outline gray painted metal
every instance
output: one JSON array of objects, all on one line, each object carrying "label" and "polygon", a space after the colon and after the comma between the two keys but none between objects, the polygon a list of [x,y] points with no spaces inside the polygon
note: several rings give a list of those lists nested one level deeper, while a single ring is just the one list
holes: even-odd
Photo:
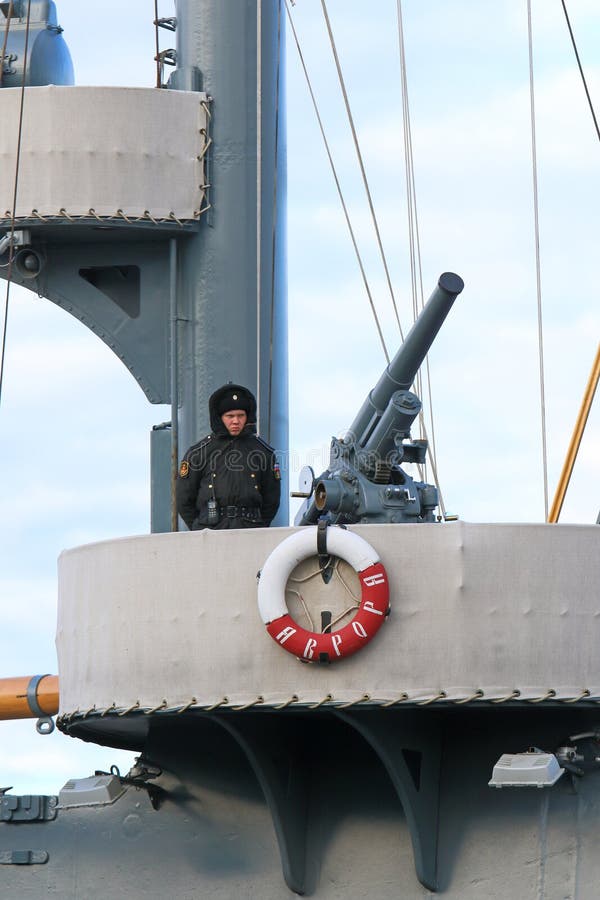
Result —
[{"label": "gray painted metal", "polygon": [[260,434],[282,454],[282,502],[275,524],[288,524],[286,453],[288,445],[287,317],[285,247],[285,205],[286,187],[283,67],[284,51],[283,14],[280,0],[247,0],[225,3],[220,0],[177,0],[177,50],[178,70],[185,81],[196,66],[202,73],[202,89],[212,97],[211,146],[209,164],[210,198],[213,206],[198,235],[181,244],[179,258],[180,283],[179,314],[182,320],[180,336],[180,446],[182,450],[209,432],[208,397],[217,387],[229,380],[248,386],[257,396]]},{"label": "gray painted metal", "polygon": [[[3,896],[29,900],[56,897],[62,900],[119,900],[123,897],[279,900],[300,891],[319,900],[422,900],[433,893],[416,878],[409,808],[393,780],[398,752],[404,755],[416,804],[411,815],[422,816],[422,840],[436,846],[436,888],[450,900],[597,900],[600,877],[597,832],[600,774],[589,773],[577,782],[576,792],[566,775],[551,789],[491,789],[487,785],[494,763],[503,752],[534,744],[552,751],[569,735],[599,723],[596,709],[557,705],[549,709],[534,706],[522,710],[467,708],[371,711],[351,711],[352,722],[341,721],[340,713],[250,712],[223,715],[221,724],[213,713],[184,721],[180,715],[156,716],[144,743],[144,757],[162,768],[163,774],[152,781],[155,805],[145,789],[131,786],[116,803],[101,808],[60,810],[55,821],[13,825],[0,823],[0,853],[40,848],[50,855],[46,868],[7,866],[2,873]],[[441,752],[438,798],[426,775],[428,744],[419,740],[423,730],[431,732]],[[293,854],[294,887],[286,887],[280,829],[287,829]],[[260,745],[262,774],[257,772],[249,744],[264,729]],[[364,738],[377,719],[383,748]],[[269,792],[275,793],[285,824],[277,822]],[[245,736],[242,742],[231,732],[230,725]],[[430,757],[431,769],[437,769],[436,757]]]},{"label": "gray painted metal", "polygon": [[459,275],[446,271],[440,277],[437,285],[428,302],[398,351],[365,401],[349,430],[349,434],[362,446],[367,446],[372,431],[385,410],[394,392],[410,389],[417,372],[452,306],[457,296],[463,291],[464,283]]},{"label": "gray painted metal", "polygon": [[[236,717],[216,715],[212,718],[229,731],[243,750],[260,784],[271,813],[280,851],[284,879],[292,891],[303,894],[307,891],[307,862],[311,773],[311,757],[315,755],[308,745],[311,729],[306,727],[306,722],[296,717]],[[441,742],[439,727],[412,713],[397,717],[383,717],[377,713],[353,713],[336,711],[334,715],[364,737],[386,769],[405,812],[413,846],[417,876],[425,886],[435,890],[437,882],[436,870]],[[276,765],[283,755],[289,763],[285,766]],[[412,770],[407,762],[411,755],[416,760]]]},{"label": "gray painted metal", "polygon": [[38,821],[47,821],[55,819],[57,814],[56,806],[58,801],[56,796],[34,795],[17,796],[5,793],[0,796],[0,822],[19,823]]},{"label": "gray painted metal", "polygon": [[439,794],[442,751],[442,738],[439,722],[411,713],[389,719],[375,712],[354,713],[337,711],[335,715],[362,735],[375,752],[388,773],[404,810],[412,842],[417,877],[422,884],[432,890],[437,890],[437,858],[439,819]]},{"label": "gray painted metal", "polygon": [[[58,238],[47,243],[47,262],[35,283],[35,289],[81,321],[110,347],[132,373],[149,400],[154,403],[169,403],[170,356],[169,337],[169,241],[156,235],[154,240],[118,240],[119,231],[98,232],[105,240],[90,241],[89,229],[85,229],[83,240],[62,241]],[[119,291],[109,274],[137,270],[139,280],[127,291]]]},{"label": "gray painted metal", "polygon": [[[596,836],[600,786],[597,775],[586,774],[576,792],[565,777],[551,791],[491,792],[486,783],[498,755],[535,744],[551,750],[563,744],[565,735],[598,727],[596,707],[556,705],[550,708],[328,710],[149,716],[128,736],[129,715],[119,719],[120,737],[108,733],[107,743],[135,748],[163,770],[151,794],[133,783],[115,804],[98,809],[63,809],[54,821],[0,822],[0,858],[3,895],[21,900],[140,897],[283,898],[291,890],[330,900],[397,897],[412,900],[428,897],[435,885],[451,899],[596,900],[600,876]],[[200,82],[213,96],[214,146],[213,215],[181,249],[185,267],[180,312],[185,343],[180,363],[185,389],[182,410],[183,441],[191,442],[207,429],[205,400],[215,384],[232,376],[258,391],[263,435],[284,450],[286,411],[284,264],[269,257],[269,235],[282,252],[282,232],[274,228],[274,178],[268,179],[266,157],[274,158],[273,125],[277,77],[273,64],[280,5],[242,0],[191,3],[178,2],[180,70],[172,85],[198,87]],[[129,301],[119,304],[80,277],[77,252],[66,248],[60,266],[49,261],[43,272],[45,294],[85,321],[117,350],[127,340],[140,349],[131,365],[151,400],[169,397],[167,235],[155,243],[129,241],[126,254],[115,240],[79,248],[92,266],[139,265],[142,282],[159,284],[137,317]],[[242,132],[229,121],[227,90],[247,118]],[[260,51],[244,50],[243,33],[261,32]],[[67,732],[89,740],[85,720],[66,727]],[[263,102],[256,108],[257,70],[261,72]],[[262,143],[263,171],[256,164],[258,143]],[[238,361],[235,372],[226,371],[226,358]],[[215,37],[224,42],[215,52]]]},{"label": "gray painted metal", "polygon": [[46,677],[48,673],[41,675],[32,676],[28,684],[26,693],[30,711],[39,718],[36,723],[36,730],[41,735],[53,733],[55,727],[53,718],[43,711],[38,702],[37,691],[40,682]]},{"label": "gray painted metal", "polygon": [[70,780],[62,788],[59,795],[59,809],[63,809],[84,806],[101,806],[113,803],[120,797],[125,789],[122,784],[121,779],[115,774],[100,773],[87,778]]},{"label": "gray painted metal", "polygon": [[[72,85],[74,81],[74,70],[69,50],[62,36],[62,28],[58,25],[55,3],[48,0],[32,0],[30,7],[30,26],[27,44],[27,68],[26,83],[29,87],[49,84],[62,85]],[[5,58],[0,64],[4,66],[0,87],[13,87],[22,85],[25,59],[27,0],[15,0],[10,25]],[[3,3],[0,13],[0,32],[4,34],[9,3]]]},{"label": "gray painted metal", "polygon": [[0,865],[14,865],[18,866],[27,865],[44,864],[48,862],[49,856],[46,851],[34,850],[20,850],[16,851],[0,851]]},{"label": "gray painted metal", "polygon": [[[174,531],[178,531],[178,515],[176,506],[175,483],[178,471],[179,457],[179,388],[178,365],[170,365],[171,436],[169,465],[163,469],[162,474],[156,473],[163,485],[163,492],[169,500],[169,516],[168,529]],[[170,360],[179,361],[179,324],[177,308],[177,241],[172,237],[169,243],[169,305],[170,327]]]},{"label": "gray painted metal", "polygon": [[164,423],[154,426],[150,433],[151,504],[151,533],[162,533],[171,531],[171,486],[169,476],[171,468],[171,450],[172,444],[171,423]]},{"label": "gray painted metal", "polygon": [[33,676],[30,680],[27,687],[27,701],[32,712],[35,716],[42,717],[46,717],[47,714],[42,710],[38,702],[37,691],[39,684],[48,674],[47,672],[46,674]]},{"label": "gray painted metal", "polygon": [[[189,228],[154,226],[148,231],[142,222],[107,231],[113,224],[89,228],[61,221],[37,224],[36,238],[44,242],[44,262],[38,279],[14,278],[78,317],[111,347],[128,367],[152,403],[168,403],[172,400],[171,347],[179,346],[175,384],[179,402],[180,449],[185,448],[209,432],[207,400],[214,389],[230,379],[245,384],[257,394],[260,432],[282,455],[282,502],[276,523],[288,524],[286,452],[288,448],[287,325],[285,247],[285,122],[283,98],[283,26],[280,0],[245,0],[239,3],[223,3],[218,0],[181,0],[177,4],[179,77],[173,78],[173,86],[199,87],[199,79],[191,74],[201,69],[203,86],[212,95],[211,212]],[[178,241],[177,298],[170,308],[170,269],[168,240],[173,235]],[[133,272],[139,268],[139,287],[115,293],[114,282],[119,271]],[[106,270],[90,281],[81,274],[82,269]],[[179,323],[178,334],[169,336],[174,319]]]},{"label": "gray painted metal", "polygon": [[332,438],[329,468],[323,473],[310,492],[294,521],[298,525],[312,525],[322,516],[331,524],[433,522],[439,496],[435,486],[415,480],[401,467],[401,463],[425,463],[427,441],[410,441],[410,429],[421,408],[420,400],[409,389],[455,299],[465,286],[462,279],[454,273],[441,274],[437,286],[401,347],[368,396],[344,439]]}]

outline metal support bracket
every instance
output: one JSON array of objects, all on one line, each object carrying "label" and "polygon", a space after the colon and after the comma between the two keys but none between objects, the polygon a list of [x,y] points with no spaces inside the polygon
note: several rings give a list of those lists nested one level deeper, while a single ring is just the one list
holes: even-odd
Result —
[{"label": "metal support bracket", "polygon": [[386,769],[403,807],[412,841],[416,873],[419,880],[425,887],[433,891],[437,891],[437,853],[439,814],[439,789],[441,762],[441,736],[439,728],[434,724],[423,721],[418,712],[409,711],[395,712],[390,711],[389,716],[382,716],[381,712],[364,710],[354,713],[335,710],[334,715],[360,733],[374,750]]},{"label": "metal support bracket", "polygon": [[17,70],[11,64],[18,60],[18,55],[14,53],[8,53],[1,57],[0,58],[0,64],[3,68],[3,74],[8,75],[15,74]]},{"label": "metal support bracket", "polygon": [[317,549],[319,564],[323,581],[327,584],[331,579],[333,572],[333,567],[330,555],[327,548],[327,529],[329,524],[327,518],[321,517],[317,524]]},{"label": "metal support bracket", "polygon": [[0,799],[0,822],[14,823],[21,822],[49,821],[56,819],[58,798],[54,796],[36,795],[25,795],[21,796],[6,794],[1,794]]},{"label": "metal support bracket", "polygon": [[248,718],[239,716],[235,720],[223,715],[210,717],[230,733],[241,748],[253,770],[262,789],[271,814],[279,847],[284,879],[292,892],[303,895],[306,890],[307,828],[308,820],[309,781],[308,755],[304,746],[303,733],[293,721],[264,716]]},{"label": "metal support bracket", "polygon": [[36,724],[36,730],[41,735],[51,734],[55,728],[54,722],[51,716],[44,712],[39,704],[37,696],[38,687],[41,681],[46,677],[48,673],[45,674],[33,676],[30,681],[27,687],[27,700],[32,713],[38,717]]},{"label": "metal support bracket", "polygon": [[154,24],[157,26],[172,32],[175,32],[177,28],[177,17],[164,17],[154,20]]},{"label": "metal support bracket", "polygon": [[44,850],[9,850],[7,851],[0,851],[0,865],[23,865],[44,864],[48,862],[49,858],[48,852]]}]

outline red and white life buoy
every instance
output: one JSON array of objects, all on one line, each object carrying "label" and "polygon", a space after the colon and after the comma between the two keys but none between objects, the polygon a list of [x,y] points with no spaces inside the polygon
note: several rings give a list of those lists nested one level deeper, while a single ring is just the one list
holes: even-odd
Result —
[{"label": "red and white life buoy", "polygon": [[303,660],[317,662],[327,662],[350,656],[368,643],[381,627],[389,611],[389,585],[386,572],[375,551],[367,542],[356,534],[340,527],[332,526],[327,529],[327,552],[347,561],[357,572],[361,585],[361,598],[358,610],[352,621],[339,630],[324,634],[310,631],[299,626],[289,614],[285,599],[286,584],[291,573],[302,560],[315,555],[317,527],[304,527],[279,544],[267,559],[260,573],[258,589],[258,603],[260,615],[271,637],[284,649]]}]

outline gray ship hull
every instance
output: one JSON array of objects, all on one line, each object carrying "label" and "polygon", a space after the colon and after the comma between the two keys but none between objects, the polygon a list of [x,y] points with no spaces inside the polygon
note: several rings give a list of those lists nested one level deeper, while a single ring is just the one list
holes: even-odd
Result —
[{"label": "gray ship hull", "polygon": [[[481,898],[570,898],[595,899],[600,872],[595,836],[600,795],[598,775],[584,777],[575,791],[566,777],[550,790],[492,791],[487,785],[493,763],[504,750],[523,748],[533,731],[544,746],[555,746],[567,735],[597,723],[595,709],[563,708],[418,710],[345,713],[346,721],[331,712],[311,714],[254,712],[218,717],[204,714],[184,722],[172,716],[153,722],[144,745],[146,756],[162,766],[165,773],[153,782],[158,787],[154,809],[147,791],[131,786],[112,806],[59,810],[54,822],[0,825],[0,855],[16,850],[45,850],[49,857],[46,865],[2,866],[3,895],[21,900],[141,897],[281,898],[295,894],[285,883],[277,837],[279,830],[288,884],[317,898],[400,898],[412,900],[433,895],[415,876],[411,829],[389,772],[367,741],[352,726],[382,715],[389,733],[404,734],[404,745],[423,749],[421,799],[412,812],[423,817],[423,841],[437,843],[437,888],[444,897],[477,900]],[[228,730],[229,723],[238,723],[244,735],[281,736],[261,765],[272,774],[271,794],[279,792],[276,827],[254,766],[253,757]],[[438,782],[425,782],[426,767],[429,777],[439,771],[439,807],[437,800]],[[281,832],[289,838],[288,854]]]}]

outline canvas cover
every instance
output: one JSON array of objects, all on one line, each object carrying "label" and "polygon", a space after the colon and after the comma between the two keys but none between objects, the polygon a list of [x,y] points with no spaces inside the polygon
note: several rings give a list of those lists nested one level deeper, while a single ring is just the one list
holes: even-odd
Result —
[{"label": "canvas cover", "polygon": [[[155,218],[195,219],[202,207],[204,182],[202,152],[206,142],[206,95],[202,93],[138,88],[44,86],[25,89],[16,218],[31,218],[33,209],[43,217],[58,216],[88,216],[91,209],[100,217],[118,216],[118,210],[128,217],[144,216],[146,210]],[[17,87],[0,90],[0,219],[12,216],[21,92]]]},{"label": "canvas cover", "polygon": [[[354,656],[328,665],[302,664],[272,640],[258,616],[255,577],[272,549],[294,530],[288,528],[150,535],[92,544],[64,552],[59,562],[58,652],[61,714],[104,708],[154,708],[165,700],[169,708],[190,703],[207,706],[227,700],[227,705],[241,705],[263,699],[264,704],[281,704],[295,695],[300,703],[317,703],[330,694],[335,702],[390,702],[408,695],[408,702],[419,702],[445,695],[448,701],[471,698],[482,691],[484,700],[502,699],[519,690],[521,700],[543,698],[552,690],[558,699],[600,695],[600,595],[600,528],[594,526],[528,525],[457,524],[356,526],[355,530],[377,549],[391,581],[391,615],[372,642]],[[313,581],[330,608],[335,593],[346,603],[346,588],[335,578],[327,588]]]}]

